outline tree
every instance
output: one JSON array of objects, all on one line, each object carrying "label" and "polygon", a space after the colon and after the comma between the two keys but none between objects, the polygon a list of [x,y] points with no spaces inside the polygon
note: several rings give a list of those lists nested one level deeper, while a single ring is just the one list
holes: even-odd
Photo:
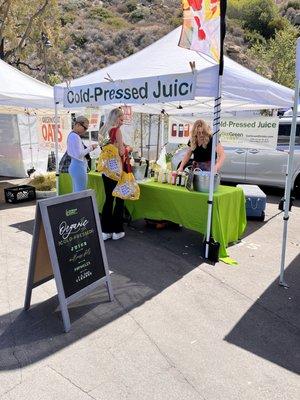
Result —
[{"label": "tree", "polygon": [[51,42],[53,47],[57,46],[58,42],[60,24],[59,19],[60,14],[56,0],[0,0],[0,58],[13,65],[19,67],[23,65],[32,70],[38,70],[43,68],[43,62],[40,57],[43,52],[43,48],[42,35],[46,36]]},{"label": "tree", "polygon": [[254,59],[258,60],[258,64],[256,70],[259,73],[281,84],[292,88],[294,87],[295,73],[296,45],[296,40],[300,33],[299,29],[287,22],[285,24],[286,28],[276,32],[275,37],[263,43],[258,42],[248,50],[248,55]]},{"label": "tree", "polygon": [[227,15],[231,18],[234,18],[240,20],[243,28],[257,32],[267,39],[273,36],[278,29],[282,29],[284,24],[283,19],[279,14],[279,10],[274,1],[275,0],[251,0],[251,2],[248,0],[229,0],[228,5],[228,11]]}]

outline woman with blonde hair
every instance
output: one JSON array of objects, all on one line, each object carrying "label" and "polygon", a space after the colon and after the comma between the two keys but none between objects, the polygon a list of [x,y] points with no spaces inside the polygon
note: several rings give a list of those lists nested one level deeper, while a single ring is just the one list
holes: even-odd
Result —
[{"label": "woman with blonde hair", "polygon": [[[123,227],[124,200],[118,197],[113,197],[112,193],[118,182],[108,177],[103,173],[102,175],[106,197],[102,212],[102,220],[103,240],[111,239],[116,240],[123,238],[125,234]],[[118,151],[123,163],[124,170],[126,170],[126,160],[129,152],[133,150],[130,146],[126,146],[123,142],[122,134],[120,129],[124,120],[123,110],[119,107],[111,110],[105,123],[99,130],[99,142],[100,146],[103,146],[104,142],[112,144],[117,147]]]},{"label": "woman with blonde hair", "polygon": [[[178,169],[178,172],[182,172],[185,166],[191,158],[192,154],[194,155],[193,164],[193,168],[199,168],[205,171],[209,171],[211,167],[212,138],[211,128],[204,120],[200,119],[194,122],[194,124],[192,128],[190,141],[189,142],[187,151]],[[216,157],[215,172],[219,172],[222,166],[225,159],[225,155],[223,147],[219,142],[216,147]]]}]

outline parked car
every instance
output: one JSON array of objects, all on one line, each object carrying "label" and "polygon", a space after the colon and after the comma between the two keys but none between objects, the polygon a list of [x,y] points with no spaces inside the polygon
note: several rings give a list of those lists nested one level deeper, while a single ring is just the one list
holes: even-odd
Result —
[{"label": "parked car", "polygon": [[[277,147],[275,150],[264,150],[256,148],[228,147],[224,147],[226,156],[221,173],[221,179],[226,182],[247,183],[283,188],[285,187],[285,181],[288,156],[289,142],[292,117],[284,117],[279,120],[279,127]],[[292,187],[297,194],[300,195],[300,118],[298,118],[297,123],[294,159],[292,173]],[[172,159],[172,168],[177,169],[186,151],[185,147],[177,150]]]}]

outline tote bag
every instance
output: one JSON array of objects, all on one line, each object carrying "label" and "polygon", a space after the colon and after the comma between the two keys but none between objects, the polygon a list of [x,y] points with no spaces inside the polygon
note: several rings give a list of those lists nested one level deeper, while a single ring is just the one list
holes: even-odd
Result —
[{"label": "tote bag", "polygon": [[118,151],[117,147],[112,144],[108,144],[102,147],[102,151],[99,156],[97,167],[97,171],[103,173],[108,177],[118,182],[121,178],[123,170],[122,161]]}]

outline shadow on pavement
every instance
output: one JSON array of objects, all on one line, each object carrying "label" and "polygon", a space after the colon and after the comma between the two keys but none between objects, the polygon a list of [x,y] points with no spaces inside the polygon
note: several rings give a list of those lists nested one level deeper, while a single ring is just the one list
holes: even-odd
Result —
[{"label": "shadow on pavement", "polygon": [[34,206],[36,204],[36,200],[31,200],[33,201],[26,201],[18,203],[6,203],[3,201],[2,203],[0,200],[0,210],[8,210],[18,208],[22,208],[30,206]]},{"label": "shadow on pavement", "polygon": [[[90,334],[146,302],[173,284],[199,265],[202,261],[200,254],[200,236],[194,232],[177,229],[167,229],[158,233],[153,229],[146,228],[144,222],[140,221],[127,229],[126,239],[115,242],[111,241],[106,242],[106,247],[110,270],[112,270],[112,282],[116,300],[112,303],[108,302],[107,290],[103,287],[70,306],[71,331],[67,334],[63,333],[63,327],[56,296],[41,302],[32,305],[29,311],[19,309],[5,315],[0,316],[0,370],[11,370],[35,363]],[[32,233],[33,221],[27,221],[16,226]],[[35,298],[35,289],[33,289],[32,302]]]},{"label": "shadow on pavement", "polygon": [[34,219],[30,219],[32,220],[29,220],[13,224],[12,224],[9,226],[17,229],[20,231],[22,231],[32,235],[33,234],[34,224]]},{"label": "shadow on pavement", "polygon": [[291,288],[287,289],[278,286],[278,280],[274,281],[225,338],[227,342],[231,343],[272,362],[295,373],[300,373],[300,289],[299,285],[300,279],[300,255],[298,255],[287,268],[285,274],[285,279]]}]

